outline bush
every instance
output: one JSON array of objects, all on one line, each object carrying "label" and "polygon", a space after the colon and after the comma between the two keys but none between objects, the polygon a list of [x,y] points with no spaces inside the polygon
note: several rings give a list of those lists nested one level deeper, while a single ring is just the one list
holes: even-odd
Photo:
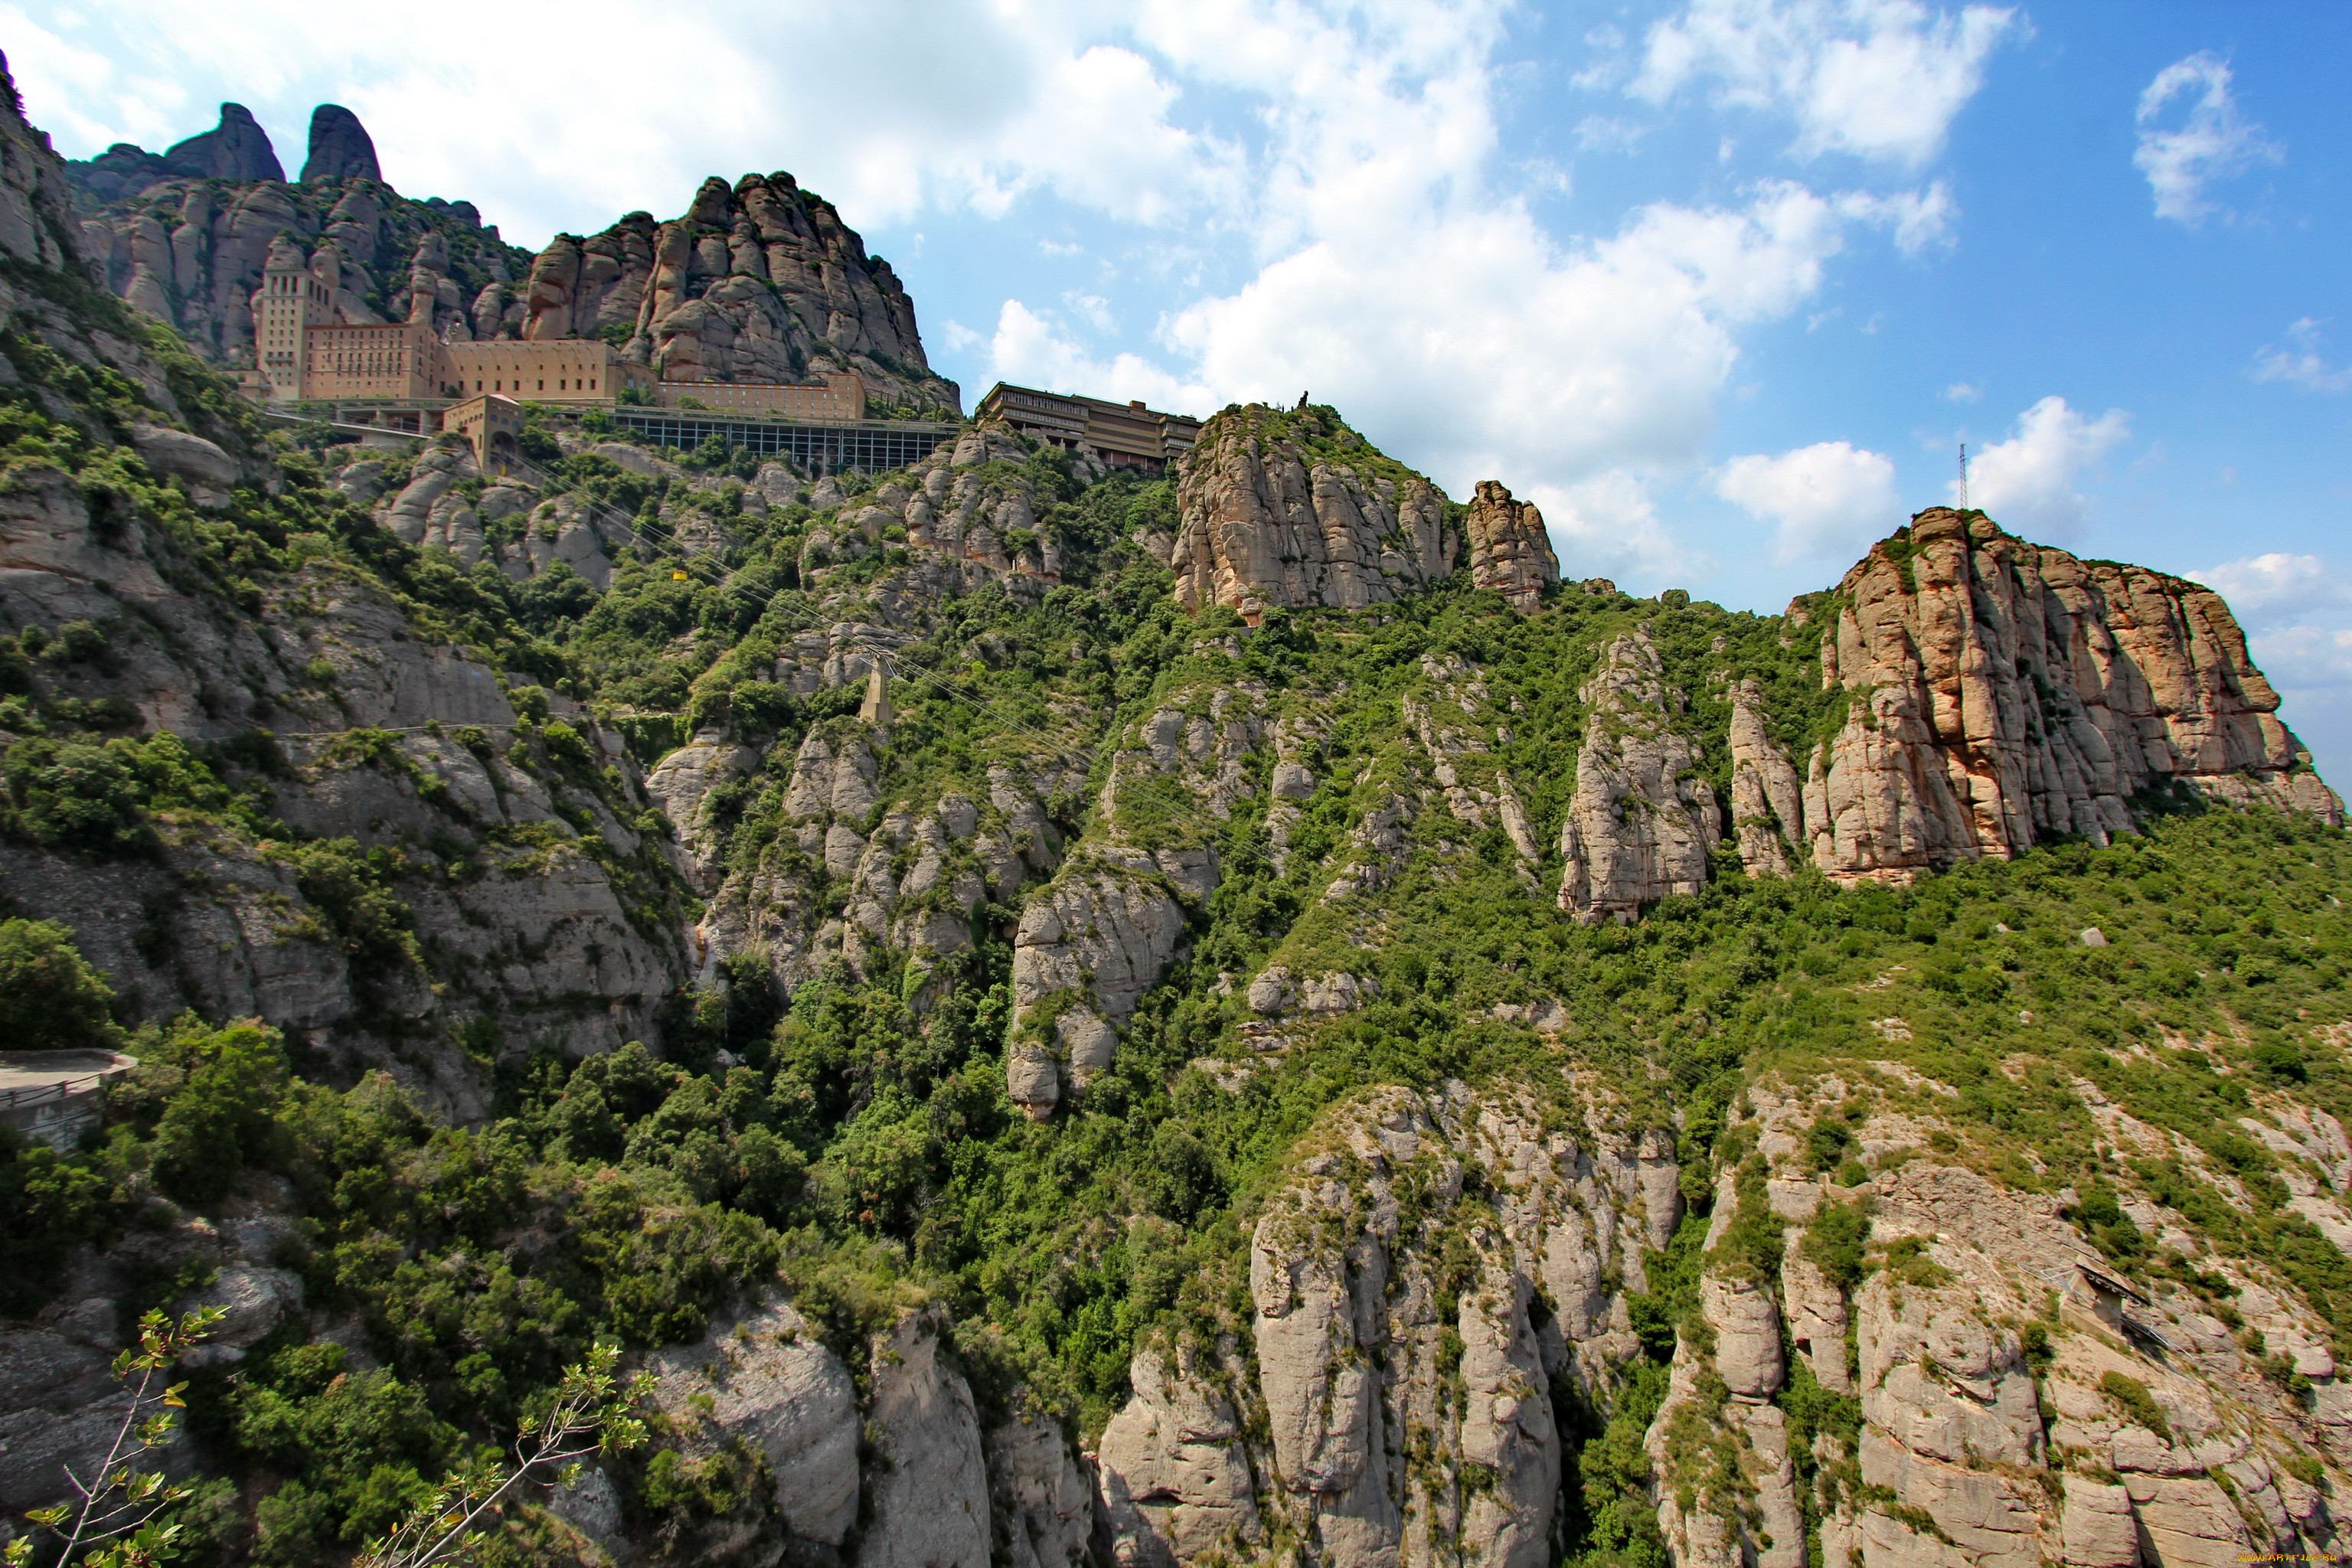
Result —
[{"label": "bush", "polygon": [[104,979],[81,957],[67,927],[51,922],[12,919],[0,922],[0,1037],[13,1049],[105,1049],[116,1046],[121,1034],[109,1015],[113,994]]},{"label": "bush", "polygon": [[282,1042],[277,1032],[252,1022],[208,1031],[185,1016],[166,1036],[165,1058],[185,1069],[185,1088],[170,1100],[156,1127],[152,1165],[158,1184],[170,1195],[194,1205],[210,1204],[226,1195],[247,1163],[262,1163],[273,1143],[274,1114],[288,1078]]},{"label": "bush", "polygon": [[0,769],[0,781],[5,784],[11,827],[38,844],[105,855],[139,847],[147,839],[138,778],[121,754],[109,747],[85,742],[33,739],[12,747]]}]

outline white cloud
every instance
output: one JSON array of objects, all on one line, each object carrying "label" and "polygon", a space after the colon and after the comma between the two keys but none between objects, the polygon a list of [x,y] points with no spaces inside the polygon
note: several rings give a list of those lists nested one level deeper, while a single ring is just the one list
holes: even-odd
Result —
[{"label": "white cloud", "polygon": [[156,0],[89,0],[34,21],[15,5],[0,3],[0,27],[30,114],[71,156],[88,156],[120,138],[155,148],[211,127],[212,105],[196,100],[194,83],[232,94],[256,110],[290,175],[299,170],[310,106],[322,96],[348,105],[368,124],[389,180],[404,192],[467,197],[526,245],[560,229],[598,229],[633,208],[681,212],[701,177],[772,167],[787,149],[793,172],[869,230],[931,206],[1001,215],[1025,193],[1044,191],[1125,224],[1201,224],[1240,201],[1244,160],[1238,146],[1177,121],[1179,88],[1141,54],[1111,37],[1120,20],[1065,0],[874,0],[851,7],[804,0],[675,8],[662,15],[660,58],[691,64],[693,110],[677,112],[675,94],[583,92],[613,69],[613,39],[644,37],[645,12],[610,0],[581,0],[554,29],[530,8],[490,6],[468,16],[463,50],[394,47],[364,8],[267,0],[205,11]]},{"label": "white cloud", "polygon": [[2089,502],[2075,488],[2082,473],[2128,437],[2128,416],[2121,410],[2111,410],[2094,422],[2071,408],[2063,397],[2047,395],[2019,416],[2016,436],[1971,455],[1968,500],[2010,530],[2055,543],[2063,543],[2087,521]]},{"label": "white cloud", "polygon": [[[2157,216],[2194,226],[2218,208],[2204,195],[2207,184],[2231,176],[2262,161],[2281,162],[2284,150],[2266,138],[2260,124],[2241,119],[2231,91],[2232,71],[2223,58],[2202,50],[2163,68],[2142,92],[2135,117],[2139,132],[2133,162],[2150,183]],[[2190,100],[2186,121],[2168,129],[2158,123],[2175,99]]]},{"label": "white cloud", "polygon": [[1117,401],[1141,399],[1159,408],[1197,408],[1213,406],[1210,391],[1131,353],[1121,353],[1106,359],[1094,356],[1050,313],[1034,310],[1018,300],[1006,300],[988,345],[989,363],[998,379],[1055,390],[1078,390]]},{"label": "white cloud", "polygon": [[1542,512],[1565,579],[1572,581],[1595,576],[1621,578],[1638,592],[1698,581],[1715,569],[1713,559],[1674,537],[1659,521],[1650,486],[1636,472],[1618,468],[1567,486],[1538,482],[1520,498],[1534,501]]},{"label": "white cloud", "polygon": [[1718,103],[1781,112],[1794,119],[1801,132],[1794,151],[1805,158],[1832,151],[1916,167],[1939,153],[1956,116],[1981,86],[1987,58],[2004,39],[2028,31],[2014,8],[1969,5],[1957,16],[1910,0],[1695,0],[1681,15],[1660,21],[1649,31],[1642,70],[1627,90],[1638,97],[1662,103],[1695,79],[1713,80]]},{"label": "white cloud", "polygon": [[1956,382],[1947,386],[1942,395],[1946,400],[1958,404],[1969,404],[1979,400],[1982,395],[1982,386],[1965,382]]},{"label": "white cloud", "polygon": [[2236,559],[2196,573],[2196,578],[2222,595],[2238,616],[2263,617],[2305,615],[2324,608],[2352,609],[2352,585],[2336,574],[2317,555],[2270,552]]},{"label": "white cloud", "polygon": [[2331,370],[2320,355],[2318,321],[2303,317],[2286,328],[2285,343],[2266,345],[2256,354],[2251,373],[2255,380],[2284,382],[2313,392],[2337,393],[2352,386],[2352,365]]},{"label": "white cloud", "polygon": [[2254,635],[2250,640],[2250,653],[2275,688],[2284,690],[2308,690],[2352,687],[2352,630],[2329,628],[2310,625],[2294,625]]},{"label": "white cloud", "polygon": [[1774,457],[1752,455],[1731,459],[1716,475],[1716,492],[1748,512],[1776,523],[1775,564],[1785,564],[1811,556],[1855,557],[1904,521],[1892,461],[1884,455],[1838,441],[1819,443]]}]

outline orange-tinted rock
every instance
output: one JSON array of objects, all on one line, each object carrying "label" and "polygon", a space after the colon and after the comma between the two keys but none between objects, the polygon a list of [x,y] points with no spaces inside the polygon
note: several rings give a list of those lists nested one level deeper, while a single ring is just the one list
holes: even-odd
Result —
[{"label": "orange-tinted rock", "polygon": [[[1824,681],[1849,693],[1848,721],[1810,757],[1801,799],[1792,810],[1784,790],[1759,787],[1787,841],[1833,878],[1906,880],[1927,868],[1980,857],[2009,858],[2054,835],[2079,834],[2097,843],[2134,827],[2133,796],[2180,782],[2238,805],[2260,801],[2340,823],[2342,804],[2309,768],[2308,755],[2275,715],[2279,698],[2248,657],[2244,635],[2218,595],[2196,584],[2144,568],[2082,559],[2009,536],[1981,514],[1931,508],[1846,574],[1830,601],[1822,652]],[[1761,787],[1783,764],[1757,723],[1734,735],[1735,789],[1745,766]],[[1752,870],[1773,869],[1773,850],[1761,835],[1746,835],[1742,850]]]},{"label": "orange-tinted rock", "polygon": [[1269,610],[1316,607],[1359,608],[1417,592],[1452,571],[1459,542],[1444,519],[1444,498],[1428,480],[1387,458],[1323,407],[1287,412],[1255,405],[1228,409],[1209,420],[1178,469],[1179,525],[1171,557],[1178,599],[1188,610],[1223,604],[1255,624]]},{"label": "orange-tinted rock", "polygon": [[1479,481],[1464,521],[1474,585],[1500,594],[1520,611],[1532,611],[1538,606],[1542,591],[1559,582],[1559,568],[1539,510],[1531,503],[1515,500],[1508,489],[1496,480]]}]

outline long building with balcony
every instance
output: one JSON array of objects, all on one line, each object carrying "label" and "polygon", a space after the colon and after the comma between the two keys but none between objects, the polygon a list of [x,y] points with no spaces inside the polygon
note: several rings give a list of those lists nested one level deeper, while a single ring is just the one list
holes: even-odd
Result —
[{"label": "long building with balcony", "polygon": [[1192,448],[1202,422],[1191,416],[1151,410],[1140,400],[1122,404],[1085,395],[1058,394],[999,383],[979,402],[978,417],[1000,417],[1017,433],[1062,448],[1091,456],[1108,466],[1156,473]]}]

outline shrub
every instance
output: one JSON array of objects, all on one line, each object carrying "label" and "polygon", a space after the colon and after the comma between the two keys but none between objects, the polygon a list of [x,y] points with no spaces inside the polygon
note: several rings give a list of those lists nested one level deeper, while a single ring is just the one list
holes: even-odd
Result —
[{"label": "shrub", "polygon": [[2163,1411],[2144,1384],[2120,1372],[2110,1370],[2102,1375],[2099,1385],[2101,1392],[2132,1421],[2152,1432],[2168,1443],[2172,1440],[2172,1434]]},{"label": "shrub", "polygon": [[16,1049],[111,1048],[121,1037],[108,1012],[114,995],[103,978],[81,957],[67,927],[52,922],[12,919],[0,922],[0,1038]]}]

